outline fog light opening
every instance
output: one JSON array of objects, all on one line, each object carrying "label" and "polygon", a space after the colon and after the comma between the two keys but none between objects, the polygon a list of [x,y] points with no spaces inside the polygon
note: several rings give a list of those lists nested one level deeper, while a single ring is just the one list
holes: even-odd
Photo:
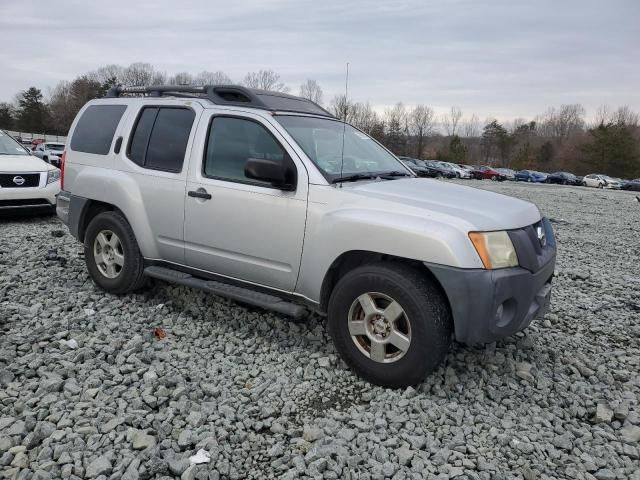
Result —
[{"label": "fog light opening", "polygon": [[499,305],[496,310],[495,315],[495,322],[498,327],[504,327],[508,325],[512,320],[514,316],[516,304],[514,299],[511,298],[506,300]]}]

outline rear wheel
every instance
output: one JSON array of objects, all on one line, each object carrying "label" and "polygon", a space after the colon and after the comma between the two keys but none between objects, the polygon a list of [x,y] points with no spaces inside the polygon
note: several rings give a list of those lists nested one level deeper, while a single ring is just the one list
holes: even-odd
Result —
[{"label": "rear wheel", "polygon": [[439,172],[436,174],[436,178],[441,179],[443,178],[443,174]]},{"label": "rear wheel", "polygon": [[88,225],[85,236],[85,261],[90,275],[97,285],[108,292],[116,294],[128,293],[139,288],[144,284],[145,278],[143,274],[143,259],[138,247],[134,234],[129,224],[121,214],[111,211],[106,211],[95,216]]},{"label": "rear wheel", "polygon": [[418,383],[437,368],[446,355],[452,336],[451,317],[447,301],[439,290],[425,274],[405,265],[390,262],[361,266],[344,275],[334,289],[329,302],[328,321],[329,331],[337,350],[348,365],[363,378],[375,384],[388,387],[404,387]]},{"label": "rear wheel", "polygon": [[598,186],[599,189],[603,189],[604,187],[605,186],[601,183],[599,183]]},{"label": "rear wheel", "polygon": [[532,179],[531,178],[527,178],[527,182],[530,183],[532,182]]}]

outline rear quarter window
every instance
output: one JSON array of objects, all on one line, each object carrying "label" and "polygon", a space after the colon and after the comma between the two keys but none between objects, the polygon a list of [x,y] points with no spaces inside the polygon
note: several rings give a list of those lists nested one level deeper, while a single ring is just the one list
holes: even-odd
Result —
[{"label": "rear quarter window", "polygon": [[126,105],[90,105],[82,114],[75,127],[71,141],[71,149],[75,151],[93,154],[104,155],[108,154],[117,127],[126,109]]}]

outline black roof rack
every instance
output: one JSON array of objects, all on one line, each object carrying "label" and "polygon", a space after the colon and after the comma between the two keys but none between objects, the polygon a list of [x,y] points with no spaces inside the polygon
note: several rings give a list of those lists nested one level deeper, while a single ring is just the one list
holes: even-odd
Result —
[{"label": "black roof rack", "polygon": [[156,97],[169,96],[207,99],[215,104],[241,106],[273,111],[280,111],[313,114],[335,118],[332,114],[314,102],[304,98],[282,93],[262,90],[233,85],[209,85],[203,86],[181,85],[158,85],[156,86],[135,86],[131,87],[115,86],[108,91],[106,97],[111,98],[125,96],[141,96]]}]

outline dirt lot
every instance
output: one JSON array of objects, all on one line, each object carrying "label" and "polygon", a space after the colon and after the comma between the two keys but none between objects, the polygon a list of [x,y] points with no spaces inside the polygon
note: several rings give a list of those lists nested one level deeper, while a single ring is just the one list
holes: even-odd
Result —
[{"label": "dirt lot", "polygon": [[[170,478],[411,478],[528,479],[561,478],[640,479],[640,204],[632,193],[571,187],[468,181],[462,183],[534,201],[552,221],[560,247],[551,313],[521,334],[497,343],[473,348],[454,345],[445,365],[416,389],[396,391],[373,387],[355,377],[336,356],[321,318],[313,316],[301,323],[187,289],[156,282],[138,295],[115,297],[97,290],[86,274],[81,248],[55,217],[0,219],[0,478],[40,479],[77,478],[123,479]],[[210,453],[212,462],[189,468],[188,457],[202,447]],[[151,333],[156,326],[165,329],[165,339]]]}]

